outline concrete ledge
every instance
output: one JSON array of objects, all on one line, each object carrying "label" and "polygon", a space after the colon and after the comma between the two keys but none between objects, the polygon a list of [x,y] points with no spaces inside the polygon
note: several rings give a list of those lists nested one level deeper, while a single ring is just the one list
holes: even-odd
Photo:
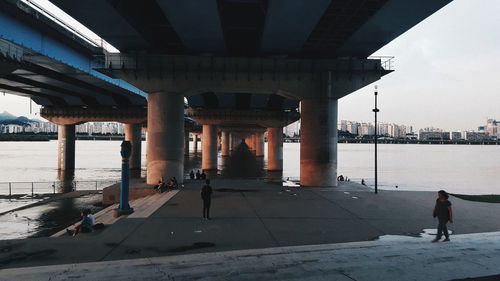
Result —
[{"label": "concrete ledge", "polygon": [[[133,200],[137,199],[156,194],[157,192],[154,190],[152,185],[147,185],[144,179],[138,179],[132,181],[130,185],[129,194],[129,200]],[[108,205],[119,203],[120,197],[120,182],[111,186],[107,187],[103,189],[103,204]]]}]

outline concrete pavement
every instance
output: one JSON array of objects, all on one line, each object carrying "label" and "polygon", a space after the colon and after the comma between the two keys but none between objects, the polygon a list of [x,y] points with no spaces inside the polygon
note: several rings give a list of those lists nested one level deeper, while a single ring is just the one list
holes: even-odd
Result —
[{"label": "concrete pavement", "polygon": [[[436,195],[428,192],[382,191],[377,195],[355,183],[345,183],[336,189],[289,188],[261,181],[241,180],[214,180],[213,185],[215,191],[212,203],[212,221],[201,220],[201,201],[199,192],[202,182],[190,182],[175,196],[148,218],[127,218],[119,221],[101,232],[75,237],[25,239],[0,241],[0,268],[8,268],[157,257],[185,254],[290,246],[341,243],[359,241],[370,241],[386,234],[417,236],[424,229],[434,228],[436,224],[431,215]],[[455,234],[500,231],[500,222],[497,218],[500,213],[500,204],[492,204],[466,201],[451,197],[455,214],[455,224],[450,227]],[[431,238],[421,238],[423,246],[428,244]],[[454,234],[451,242],[455,242]]]},{"label": "concrete pavement", "polygon": [[500,233],[455,235],[452,242],[434,244],[420,238],[405,237],[394,240],[379,240],[375,241],[271,248],[207,253],[165,257],[158,257],[124,260],[25,268],[1,270],[0,280],[23,280],[27,281],[58,280],[330,280],[348,281],[407,280],[450,280],[458,278],[469,278],[500,273]]}]

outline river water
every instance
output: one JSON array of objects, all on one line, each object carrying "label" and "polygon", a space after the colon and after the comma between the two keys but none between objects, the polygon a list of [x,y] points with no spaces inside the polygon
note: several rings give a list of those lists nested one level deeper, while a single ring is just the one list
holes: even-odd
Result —
[{"label": "river water", "polygon": [[[493,194],[500,193],[500,146],[461,145],[379,144],[379,186],[384,189],[399,190],[421,190],[432,191],[442,189],[455,193],[478,194]],[[0,182],[43,182],[57,180],[57,140],[47,142],[0,142]],[[76,161],[75,180],[86,181],[99,181],[120,179],[120,141],[76,141]],[[373,144],[338,144],[338,173],[348,177],[355,181],[366,180],[369,185],[373,182],[373,173],[374,161]],[[247,155],[239,156],[228,166],[224,166],[228,160],[219,159],[219,167],[223,176],[240,176],[263,177],[267,174],[261,170],[266,167],[266,157],[255,160]],[[283,177],[300,178],[300,143],[284,143],[284,164]],[[191,153],[186,162],[186,173],[192,169],[199,169],[201,165],[201,155],[193,153],[191,146]],[[146,163],[145,157],[146,143],[143,142],[142,164]],[[238,166],[238,162],[251,162],[251,165]],[[0,189],[6,187],[0,184]]]},{"label": "river water", "polygon": [[[381,189],[434,191],[444,189],[453,193],[476,194],[500,194],[500,146],[432,145],[398,144],[380,144],[379,149],[379,185]],[[31,204],[45,198],[50,194],[35,197],[19,195],[13,199],[8,196],[8,182],[16,182],[11,185],[17,191],[22,188],[28,193],[31,189],[31,182],[42,182],[34,184],[35,189],[45,185],[48,189],[52,181],[57,181],[57,141],[48,142],[0,142],[0,226],[0,239],[5,239],[47,236],[78,220],[80,209],[89,208],[95,211],[99,210],[100,194],[62,199],[46,204],[14,212],[6,212],[14,208]],[[120,141],[77,141],[75,181],[93,181],[106,182],[120,179]],[[300,175],[300,143],[284,143],[284,171],[278,174],[264,172],[267,165],[264,157],[256,157],[247,150],[243,149],[238,150],[229,158],[219,158],[219,173],[221,177],[284,178],[298,179]],[[372,144],[338,144],[338,172],[359,183],[363,178],[370,186],[373,182],[374,157]],[[201,168],[201,153],[194,153],[191,148],[191,153],[185,160],[186,172]],[[144,153],[142,163],[146,163]],[[146,146],[144,141],[143,152]]]}]

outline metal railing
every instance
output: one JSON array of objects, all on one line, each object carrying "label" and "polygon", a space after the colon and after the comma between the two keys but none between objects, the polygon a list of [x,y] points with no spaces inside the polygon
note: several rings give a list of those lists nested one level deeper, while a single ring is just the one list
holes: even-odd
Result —
[{"label": "metal railing", "polygon": [[395,57],[393,56],[371,56],[367,58],[370,59],[377,59],[381,61],[381,65],[384,70],[394,70],[394,65]]},{"label": "metal railing", "polygon": [[19,195],[29,195],[33,196],[36,194],[48,194],[63,193],[73,191],[77,191],[94,190],[99,191],[109,186],[121,182],[118,180],[110,180],[108,181],[66,181],[38,182],[0,182],[0,195],[8,196]]},{"label": "metal railing", "polygon": [[93,45],[104,49],[110,51],[114,51],[116,50],[111,44],[107,43],[104,39],[100,38],[93,38],[85,34],[78,28],[62,19],[61,17],[56,15],[38,3],[34,1],[30,0],[23,0],[24,4],[25,3],[36,11],[64,28],[80,38]]},{"label": "metal railing", "polygon": [[0,38],[0,54],[7,58],[12,59],[19,61],[21,61],[23,57],[24,53],[24,52],[23,48],[16,45],[5,40]]}]

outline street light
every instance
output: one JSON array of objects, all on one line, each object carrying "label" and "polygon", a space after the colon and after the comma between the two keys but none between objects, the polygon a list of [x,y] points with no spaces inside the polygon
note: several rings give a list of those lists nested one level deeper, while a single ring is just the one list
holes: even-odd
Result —
[{"label": "street light", "polygon": [[378,192],[378,181],[377,162],[377,150],[378,134],[377,130],[378,130],[377,118],[377,114],[380,110],[377,108],[377,104],[378,88],[376,84],[375,87],[374,95],[375,101],[375,106],[373,110],[375,117],[375,126],[374,143],[375,161],[374,165],[375,163],[374,169],[375,167],[375,194],[379,193]]}]

